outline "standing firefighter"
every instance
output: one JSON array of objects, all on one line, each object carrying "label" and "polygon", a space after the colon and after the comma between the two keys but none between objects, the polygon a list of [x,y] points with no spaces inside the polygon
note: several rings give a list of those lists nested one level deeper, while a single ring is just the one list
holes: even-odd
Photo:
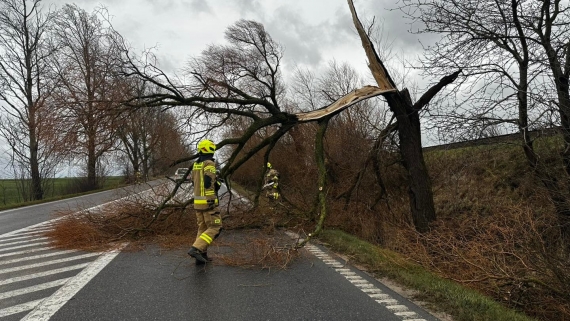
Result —
[{"label": "standing firefighter", "polygon": [[199,157],[193,166],[192,175],[194,194],[194,208],[196,211],[198,230],[196,239],[188,253],[188,254],[196,259],[196,264],[203,264],[209,261],[207,254],[207,248],[220,233],[222,226],[220,211],[218,205],[217,189],[219,185],[216,179],[216,165],[213,157],[216,147],[212,141],[208,140],[202,140],[197,145]]},{"label": "standing firefighter", "polygon": [[271,202],[277,202],[280,196],[278,190],[279,172],[272,167],[271,163],[267,162],[267,168],[268,170],[265,176],[263,189],[266,190],[266,196]]}]

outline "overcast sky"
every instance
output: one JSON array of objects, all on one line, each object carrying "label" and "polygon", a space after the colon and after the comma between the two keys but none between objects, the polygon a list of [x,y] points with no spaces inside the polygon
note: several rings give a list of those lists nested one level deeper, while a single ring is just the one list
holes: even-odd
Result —
[{"label": "overcast sky", "polygon": [[[183,66],[189,57],[198,55],[209,44],[218,44],[223,42],[224,32],[228,26],[240,19],[254,20],[262,23],[273,38],[285,48],[283,63],[285,72],[295,65],[318,68],[324,65],[333,58],[340,62],[348,62],[357,69],[368,74],[364,52],[351,20],[350,13],[346,0],[288,0],[284,1],[264,0],[93,0],[76,0],[75,4],[89,12],[98,6],[105,6],[111,15],[113,26],[137,49],[156,47],[161,67],[167,71],[175,71]],[[361,19],[371,19],[375,17],[377,22],[383,21],[386,35],[393,39],[395,48],[410,57],[414,57],[421,52],[421,47],[417,40],[417,36],[408,32],[409,26],[400,11],[395,10],[398,0],[355,0],[355,5]],[[46,5],[53,4],[56,8],[71,1],[59,0],[44,0]]]},{"label": "overcast sky", "polygon": [[[353,25],[346,0],[146,0],[43,0],[44,10],[49,7],[53,10],[60,8],[64,3],[73,3],[90,13],[98,7],[105,7],[111,16],[113,27],[137,50],[154,47],[161,68],[170,73],[182,68],[189,57],[197,56],[210,44],[220,44],[224,42],[224,30],[240,19],[254,20],[263,24],[273,39],[285,48],[282,70],[286,76],[296,66],[311,68],[316,71],[333,59],[339,62],[348,62],[368,79],[370,84],[375,84],[366,65],[366,58],[358,36]],[[355,6],[361,20],[365,22],[375,18],[376,23],[383,23],[385,35],[392,44],[397,55],[413,62],[423,51],[417,36],[409,32],[409,23],[397,8],[398,0],[354,0]],[[0,166],[0,177],[8,169],[4,166]],[[6,162],[5,157],[0,156],[0,165]]]}]

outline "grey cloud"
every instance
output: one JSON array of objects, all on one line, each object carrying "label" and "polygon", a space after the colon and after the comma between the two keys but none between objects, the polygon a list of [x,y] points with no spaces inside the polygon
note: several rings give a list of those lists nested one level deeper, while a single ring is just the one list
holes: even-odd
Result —
[{"label": "grey cloud", "polygon": [[263,15],[262,6],[259,0],[237,0],[235,5],[238,10],[239,10],[240,14],[240,15],[244,16],[252,13],[256,14],[255,13]]},{"label": "grey cloud", "polygon": [[212,13],[212,10],[208,2],[201,0],[192,0],[189,2],[189,6],[197,12],[202,13]]},{"label": "grey cloud", "polygon": [[376,20],[383,20],[385,34],[392,39],[394,39],[394,45],[405,51],[409,49],[416,51],[421,48],[419,42],[426,44],[431,44],[439,39],[439,35],[433,34],[423,34],[419,35],[415,33],[422,26],[415,24],[412,25],[412,21],[405,16],[405,15],[392,0],[384,0],[380,1],[369,1],[361,4],[362,9],[358,8],[356,9],[362,13],[358,14],[369,20],[376,16]]},{"label": "grey cloud", "polygon": [[353,37],[354,35],[351,30],[350,18],[347,13],[338,10],[337,18],[331,21],[325,21],[319,24],[315,25],[306,22],[301,19],[299,13],[283,7],[278,9],[279,13],[274,20],[263,22],[268,31],[276,41],[280,43],[285,47],[287,59],[296,63],[317,64],[321,61],[324,52],[334,46],[343,44],[348,37]]},{"label": "grey cloud", "polygon": [[[154,12],[160,14],[182,11],[184,12],[190,10],[194,12],[203,13],[211,13],[212,11],[210,6],[207,1],[199,0],[163,0],[159,1],[153,0],[144,0],[144,4],[152,6]],[[81,0],[85,2],[92,1],[101,1],[99,0]]]}]

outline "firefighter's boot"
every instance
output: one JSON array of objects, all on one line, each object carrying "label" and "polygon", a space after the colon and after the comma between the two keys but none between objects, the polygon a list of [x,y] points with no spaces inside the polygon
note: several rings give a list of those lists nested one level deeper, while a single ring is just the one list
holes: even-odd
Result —
[{"label": "firefighter's boot", "polygon": [[[201,252],[202,256],[203,257],[205,258],[207,262],[211,262],[214,260],[211,258],[209,258],[207,252]],[[205,263],[201,261],[197,260],[196,261],[196,265],[204,265]]]},{"label": "firefighter's boot", "polygon": [[188,251],[188,255],[195,258],[197,264],[203,264],[207,263],[207,259],[205,258],[203,253],[195,247],[190,247],[192,248]]}]

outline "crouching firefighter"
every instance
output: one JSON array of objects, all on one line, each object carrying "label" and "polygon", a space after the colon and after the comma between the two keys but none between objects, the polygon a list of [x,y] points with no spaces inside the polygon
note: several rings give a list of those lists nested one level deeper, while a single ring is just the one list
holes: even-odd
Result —
[{"label": "crouching firefighter", "polygon": [[218,202],[217,191],[220,185],[216,178],[216,165],[213,157],[216,147],[212,141],[208,140],[201,140],[197,146],[199,156],[192,169],[192,179],[194,188],[194,208],[196,213],[198,229],[197,236],[188,254],[196,259],[196,264],[204,264],[212,260],[208,258],[207,249],[222,230],[222,222]]}]

